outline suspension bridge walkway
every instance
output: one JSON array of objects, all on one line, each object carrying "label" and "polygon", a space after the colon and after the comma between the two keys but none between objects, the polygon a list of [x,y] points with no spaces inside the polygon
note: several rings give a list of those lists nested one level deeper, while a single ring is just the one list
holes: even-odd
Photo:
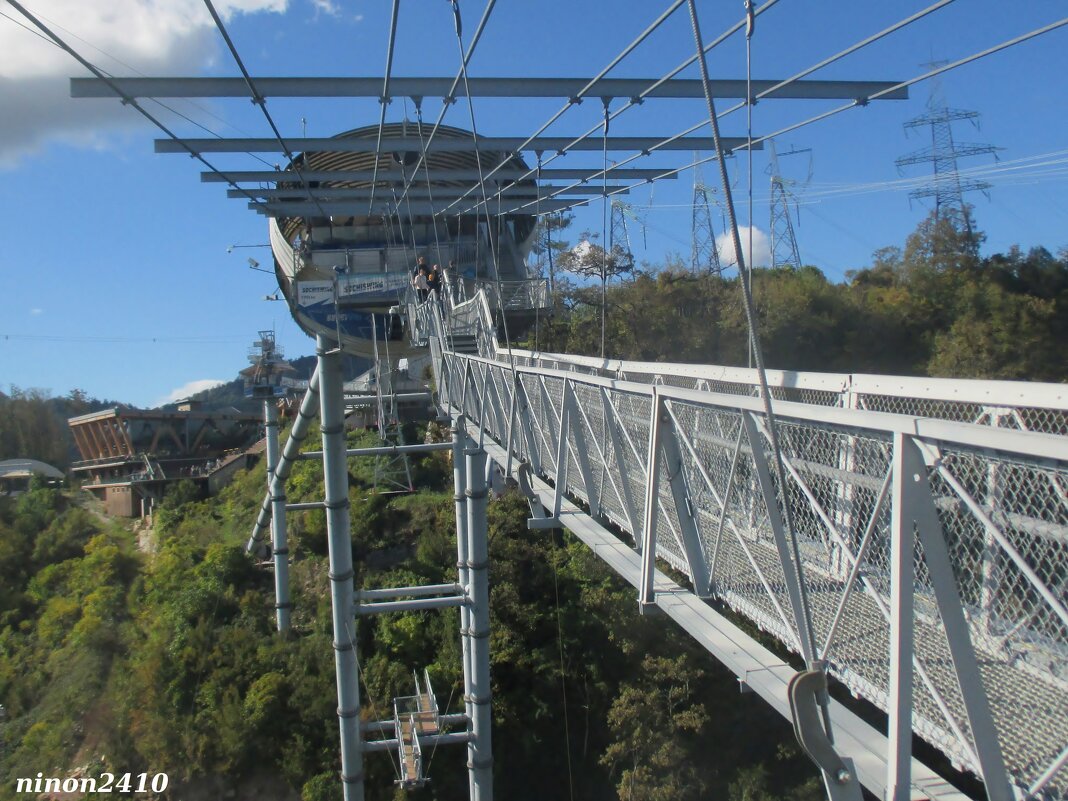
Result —
[{"label": "suspension bridge walkway", "polygon": [[[770,466],[774,457],[754,369],[619,361],[506,349],[497,340],[490,301],[482,294],[441,316],[432,302],[414,310],[414,338],[430,348],[440,407],[464,418],[497,464],[520,480],[534,503],[531,525],[568,527],[638,589],[641,605],[663,609],[788,718],[787,683],[795,671],[723,619],[709,602],[724,604],[888,715],[888,736],[832,702],[831,716],[839,749],[852,757],[862,784],[882,796],[895,776],[912,776],[907,798],[956,798],[959,793],[918,763],[909,766],[913,731],[948,756],[954,766],[985,778],[989,798],[1064,797],[1068,774],[1068,388],[1057,385],[769,371],[786,479],[782,486]],[[653,556],[685,578],[678,583],[655,571]],[[477,342],[477,353],[452,348],[452,341]]]}]

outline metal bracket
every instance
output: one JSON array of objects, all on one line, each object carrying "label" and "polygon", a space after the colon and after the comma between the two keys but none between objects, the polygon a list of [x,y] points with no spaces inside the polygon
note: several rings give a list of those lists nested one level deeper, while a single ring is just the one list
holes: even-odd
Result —
[{"label": "metal bracket", "polygon": [[851,760],[843,759],[836,751],[823,726],[818,700],[827,692],[826,674],[820,670],[809,670],[796,673],[791,679],[788,686],[788,694],[795,736],[803,749],[821,770],[830,801],[862,801],[863,795]]},{"label": "metal bracket", "polygon": [[519,463],[517,474],[518,484],[520,491],[527,501],[533,519],[545,519],[546,515],[545,510],[538,495],[534,490],[532,484],[532,469],[528,462],[524,461]]}]

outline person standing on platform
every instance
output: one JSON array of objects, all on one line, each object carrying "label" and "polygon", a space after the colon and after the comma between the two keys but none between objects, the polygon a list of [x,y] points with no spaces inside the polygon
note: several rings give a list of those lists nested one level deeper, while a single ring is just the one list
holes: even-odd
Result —
[{"label": "person standing on platform", "polygon": [[[420,263],[412,280],[412,285],[415,289],[419,303],[423,303],[427,299],[429,292],[429,286],[427,278],[427,269],[424,263]],[[421,256],[420,258],[421,262],[425,261]]]},{"label": "person standing on platform", "polygon": [[431,267],[427,277],[428,286],[435,299],[440,300],[440,294],[442,282],[442,278],[439,265],[435,264]]}]

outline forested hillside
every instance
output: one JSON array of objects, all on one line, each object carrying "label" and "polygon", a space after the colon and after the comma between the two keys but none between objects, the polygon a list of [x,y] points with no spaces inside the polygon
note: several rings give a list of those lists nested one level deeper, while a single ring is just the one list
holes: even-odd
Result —
[{"label": "forested hillside", "polygon": [[53,397],[41,390],[10,387],[10,394],[0,393],[0,460],[19,458],[37,459],[63,469],[78,457],[67,423],[68,418],[106,408],[111,408],[121,404],[88,397],[83,391],[76,389],[61,397]]},{"label": "forested hillside", "polygon": [[[818,268],[754,270],[753,289],[766,365],[778,369],[1031,380],[1061,382],[1068,378],[1068,248],[1055,257],[1044,248],[980,257],[977,240],[968,239],[950,220],[927,219],[908,239],[904,248],[888,247],[875,252],[871,266],[849,273],[846,283],[830,283]],[[746,366],[746,321],[738,279],[692,274],[678,265],[661,269],[634,272],[608,286],[607,356],[616,358]],[[600,289],[573,288],[563,293],[556,320],[540,329],[537,343],[543,350],[600,354]]]},{"label": "forested hillside", "polygon": [[[17,777],[37,773],[168,772],[186,800],[267,777],[276,798],[339,799],[335,688],[323,512],[291,515],[296,635],[286,640],[274,633],[272,576],[245,556],[243,545],[266,481],[262,467],[245,474],[215,500],[183,502],[180,489],[163,505],[150,538],[101,521],[54,490],[37,489],[16,500],[0,500],[0,696],[9,716],[1,724],[0,797],[7,797]],[[669,625],[637,616],[634,595],[583,546],[563,534],[526,531],[526,504],[511,492],[490,504],[494,742],[499,797],[511,799],[576,798],[588,799],[817,798],[820,792],[784,721],[754,697],[738,697],[737,682],[692,641]],[[437,454],[415,465],[422,492],[411,496],[371,495],[372,465],[352,462],[350,491],[357,587],[453,582],[456,556],[448,455]],[[359,642],[366,715],[386,718],[393,696],[412,693],[412,670],[429,669],[443,709],[462,709],[458,621],[455,612],[423,612],[359,620]],[[465,754],[456,748],[442,748],[429,765],[433,783],[412,798],[466,799]],[[296,502],[322,498],[321,469],[314,461],[297,463],[287,496]],[[394,798],[392,762],[385,754],[368,756],[368,798]],[[368,443],[373,434],[350,433],[350,447]]]}]

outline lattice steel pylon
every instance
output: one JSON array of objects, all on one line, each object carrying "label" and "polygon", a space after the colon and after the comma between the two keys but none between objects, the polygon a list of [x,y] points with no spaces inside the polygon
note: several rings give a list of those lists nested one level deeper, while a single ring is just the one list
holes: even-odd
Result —
[{"label": "lattice steel pylon", "polygon": [[[786,185],[794,183],[783,179],[779,164],[779,158],[773,140],[769,140],[770,159],[769,170],[771,178],[770,201],[771,264],[772,268],[787,267],[800,268],[801,262],[793,223],[790,213],[790,203],[794,198]],[[782,155],[790,155],[811,151],[808,149],[793,149]]]},{"label": "lattice steel pylon", "polygon": [[703,272],[718,274],[722,271],[712,219],[708,194],[710,190],[703,182],[699,164],[694,169],[694,179],[692,209],[692,231],[691,272],[695,274]]},{"label": "lattice steel pylon", "polygon": [[975,237],[971,214],[963,199],[966,192],[981,191],[985,194],[992,184],[980,180],[961,177],[957,159],[986,154],[996,154],[998,147],[988,144],[958,142],[954,139],[952,126],[954,122],[969,121],[978,129],[979,112],[949,108],[934,93],[928,104],[928,113],[905,122],[903,126],[906,132],[921,128],[930,128],[931,145],[898,158],[895,163],[898,168],[918,164],[932,163],[934,175],[929,182],[909,193],[909,199],[935,198],[935,220],[953,219],[958,222],[974,247]]},{"label": "lattice steel pylon", "polygon": [[613,253],[616,246],[620,247],[625,253],[629,261],[633,262],[633,254],[626,220],[626,216],[633,213],[628,204],[619,200],[611,200],[611,216],[608,247],[608,252]]}]

